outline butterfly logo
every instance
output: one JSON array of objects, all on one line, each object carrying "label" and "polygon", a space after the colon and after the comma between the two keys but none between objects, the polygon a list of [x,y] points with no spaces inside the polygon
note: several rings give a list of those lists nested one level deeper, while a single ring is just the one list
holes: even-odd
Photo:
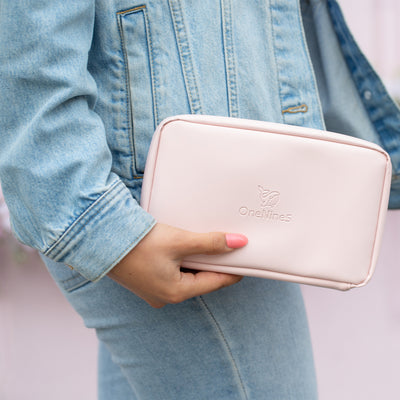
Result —
[{"label": "butterfly logo", "polygon": [[259,194],[261,202],[261,207],[264,208],[271,208],[275,207],[278,203],[279,201],[280,193],[277,191],[273,191],[266,189],[260,185],[258,185]]}]

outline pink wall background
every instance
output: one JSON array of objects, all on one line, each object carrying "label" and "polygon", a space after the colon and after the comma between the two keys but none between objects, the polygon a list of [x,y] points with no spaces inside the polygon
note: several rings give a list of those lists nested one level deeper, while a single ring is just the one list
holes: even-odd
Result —
[{"label": "pink wall background", "polygon": [[[81,321],[61,295],[44,268],[36,254],[23,251],[12,238],[3,235],[0,239],[0,400],[51,399],[64,400],[75,399],[96,400],[96,366],[97,346],[94,333],[84,328]],[[321,400],[353,400],[400,399],[400,387],[397,380],[400,363],[400,301],[398,286],[400,280],[400,270],[398,266],[400,258],[400,211],[390,211],[387,220],[380,258],[374,278],[367,287],[346,293],[310,287],[303,288],[312,334]],[[400,82],[399,29],[400,4],[399,0],[342,0],[341,4],[350,25],[360,44],[394,95],[400,98]]]}]

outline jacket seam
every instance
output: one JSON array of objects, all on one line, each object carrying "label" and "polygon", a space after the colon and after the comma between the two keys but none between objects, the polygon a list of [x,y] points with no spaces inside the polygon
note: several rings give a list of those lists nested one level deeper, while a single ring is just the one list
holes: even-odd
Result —
[{"label": "jacket seam", "polygon": [[[373,109],[377,109],[376,101],[370,102],[366,100],[363,94],[367,90],[372,90],[370,83],[373,79],[375,87],[380,99],[379,103],[382,104],[383,100],[390,101],[392,109],[394,108],[398,114],[399,108],[387,92],[382,82],[355,41],[348,27],[344,22],[342,12],[336,0],[327,0],[328,9],[332,23],[338,39],[340,48],[359,96],[371,122],[383,146],[390,155],[393,151],[393,143],[397,143],[395,139],[395,135],[392,133],[393,129],[384,129],[378,124],[382,117],[378,117],[372,115]],[[366,73],[367,77],[362,80],[357,76],[355,76],[354,67],[355,65],[357,73],[361,70]],[[359,51],[357,53],[345,51],[345,46],[355,48]],[[398,166],[395,164],[393,169],[397,172]],[[391,140],[391,144],[389,144],[388,136]],[[338,21],[337,15],[341,19]],[[366,85],[365,88],[361,85]]]},{"label": "jacket seam", "polygon": [[[100,208],[93,214],[93,216],[97,215],[123,190],[122,183],[123,182],[117,181],[104,193],[79,215],[77,219],[64,231],[56,242],[47,249],[44,253],[45,256],[52,254],[52,258],[56,259],[58,255],[62,252],[67,245],[66,242],[63,246],[63,241],[78,227],[77,231],[72,236],[77,236],[86,225],[81,223],[85,217],[91,214],[92,210],[96,210],[96,206],[100,204]],[[103,199],[107,199],[107,201],[103,202]],[[121,188],[117,187],[121,184]],[[116,191],[116,193],[112,192]]]},{"label": "jacket seam", "polygon": [[114,261],[114,262],[109,265],[108,267],[104,268],[102,272],[97,275],[97,277],[90,281],[94,282],[98,281],[106,275],[136,246],[138,242],[142,240],[154,227],[157,221],[153,221],[150,225],[139,234],[137,235],[126,249],[120,253]]},{"label": "jacket seam", "polygon": [[139,168],[137,157],[133,112],[135,111],[132,95],[131,86],[131,81],[129,69],[130,64],[127,50],[127,46],[122,22],[122,18],[130,14],[142,15],[144,20],[145,44],[147,48],[148,60],[150,66],[151,98],[152,103],[153,129],[154,130],[160,121],[159,112],[159,107],[157,99],[157,89],[158,83],[155,74],[153,41],[150,26],[148,12],[146,5],[139,6],[117,12],[118,24],[118,28],[120,35],[121,46],[123,51],[125,71],[126,77],[125,81],[127,97],[128,107],[129,132],[130,134],[129,138],[131,145],[133,157],[132,164],[133,173],[132,174],[134,180],[138,174],[143,173]]},{"label": "jacket seam", "polygon": [[[282,110],[283,106],[282,88],[281,85],[281,77],[280,79],[281,74],[278,63],[276,52],[276,35],[274,23],[273,18],[274,20],[273,14],[272,6],[269,12],[269,24],[271,27],[271,33],[273,45],[273,57],[275,65],[277,88],[279,99],[279,110]],[[278,122],[283,122],[284,116],[281,112],[280,114],[280,121]]]},{"label": "jacket seam", "polygon": [[234,42],[234,31],[232,17],[232,0],[221,0],[220,3],[221,8],[223,45],[224,49],[223,50],[225,63],[226,79],[228,102],[228,113],[230,117],[239,117],[238,91],[237,80],[236,62]]},{"label": "jacket seam", "polygon": [[197,82],[197,78],[192,55],[186,24],[183,13],[182,6],[178,0],[168,0],[169,6],[174,28],[178,51],[181,62],[183,75],[190,108],[192,114],[202,114],[202,102],[199,89]]},{"label": "jacket seam", "polygon": [[[126,111],[128,122],[127,126],[131,153],[132,154],[131,165],[131,173],[133,177],[136,173],[136,154],[134,142],[133,131],[134,130],[133,121],[132,109],[131,104],[132,104],[130,87],[130,76],[129,71],[128,60],[125,43],[125,39],[123,30],[122,25],[121,18],[126,12],[134,10],[132,9],[125,12],[123,11],[117,12],[117,23],[118,29],[120,36],[120,42],[123,55],[123,61],[125,73],[125,87],[126,107]],[[136,8],[138,11],[139,7]]]}]

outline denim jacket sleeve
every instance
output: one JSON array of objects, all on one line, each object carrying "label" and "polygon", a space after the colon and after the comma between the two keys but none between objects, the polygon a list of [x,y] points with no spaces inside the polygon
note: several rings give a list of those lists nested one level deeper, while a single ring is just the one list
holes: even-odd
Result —
[{"label": "denim jacket sleeve", "polygon": [[141,208],[121,179],[112,170],[112,157],[107,143],[104,124],[94,109],[97,93],[96,83],[86,67],[94,29],[95,1],[34,0],[23,2],[3,0],[0,13],[0,179],[10,212],[13,231],[19,240],[54,260],[70,265],[88,279],[95,281],[103,276],[140,241],[155,223],[154,219]]}]

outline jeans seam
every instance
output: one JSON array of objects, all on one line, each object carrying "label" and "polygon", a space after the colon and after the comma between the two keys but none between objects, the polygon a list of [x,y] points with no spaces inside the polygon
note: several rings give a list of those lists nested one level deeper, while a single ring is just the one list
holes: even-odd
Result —
[{"label": "jeans seam", "polygon": [[230,359],[231,364],[233,368],[236,373],[239,383],[240,388],[242,392],[242,396],[244,400],[249,400],[244,386],[243,380],[240,374],[239,369],[236,363],[234,358],[230,347],[221,327],[216,318],[210,309],[202,296],[198,297],[200,303],[206,311],[212,320],[220,337],[221,337]]}]

